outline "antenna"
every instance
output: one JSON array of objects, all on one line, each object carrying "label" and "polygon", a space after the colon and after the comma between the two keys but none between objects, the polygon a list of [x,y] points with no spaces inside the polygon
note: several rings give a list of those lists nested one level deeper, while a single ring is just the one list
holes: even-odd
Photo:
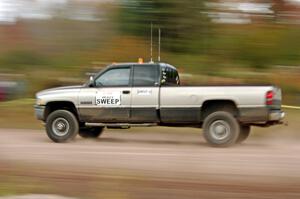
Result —
[{"label": "antenna", "polygon": [[161,48],[160,50],[161,46],[161,30],[159,27],[158,32],[158,62],[160,62],[160,54]]},{"label": "antenna", "polygon": [[151,45],[150,50],[150,61],[152,64],[153,60],[152,58],[153,56],[153,25],[151,21],[151,43],[150,47]]}]

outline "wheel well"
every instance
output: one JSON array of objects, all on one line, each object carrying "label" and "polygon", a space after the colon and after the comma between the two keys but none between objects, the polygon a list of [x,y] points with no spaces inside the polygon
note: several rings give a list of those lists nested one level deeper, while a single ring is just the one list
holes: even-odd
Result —
[{"label": "wheel well", "polygon": [[201,120],[203,121],[205,117],[209,115],[211,113],[217,111],[225,111],[231,113],[236,117],[238,117],[239,113],[239,111],[235,103],[231,100],[209,100],[204,102],[201,108]]},{"label": "wheel well", "polygon": [[48,115],[54,111],[59,110],[67,110],[73,113],[78,120],[78,115],[77,110],[75,106],[72,102],[66,101],[57,101],[55,102],[50,102],[46,104],[45,114],[44,116],[45,120],[47,119]]}]

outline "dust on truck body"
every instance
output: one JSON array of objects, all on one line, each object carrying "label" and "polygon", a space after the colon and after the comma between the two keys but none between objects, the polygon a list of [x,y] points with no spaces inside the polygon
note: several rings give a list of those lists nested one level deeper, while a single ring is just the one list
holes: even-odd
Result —
[{"label": "dust on truck body", "polygon": [[124,63],[111,65],[91,78],[86,84],[78,86],[61,87],[45,90],[36,94],[37,100],[35,107],[36,117],[44,122],[47,134],[54,142],[65,142],[71,140],[78,134],[83,137],[98,137],[103,131],[104,127],[121,128],[135,126],[151,126],[155,125],[166,126],[190,126],[203,128],[204,137],[208,143],[214,146],[229,146],[243,141],[249,136],[251,125],[262,126],[268,126],[282,123],[285,114],[281,110],[281,90],[277,87],[271,85],[263,86],[180,86],[180,80],[176,68],[166,63]]}]

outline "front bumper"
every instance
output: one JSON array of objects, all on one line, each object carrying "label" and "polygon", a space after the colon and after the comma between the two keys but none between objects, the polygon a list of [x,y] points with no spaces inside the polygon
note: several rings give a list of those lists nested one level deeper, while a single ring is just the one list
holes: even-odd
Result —
[{"label": "front bumper", "polygon": [[43,120],[44,122],[45,117],[44,119],[45,106],[35,105],[34,104],[35,116],[38,120]]}]

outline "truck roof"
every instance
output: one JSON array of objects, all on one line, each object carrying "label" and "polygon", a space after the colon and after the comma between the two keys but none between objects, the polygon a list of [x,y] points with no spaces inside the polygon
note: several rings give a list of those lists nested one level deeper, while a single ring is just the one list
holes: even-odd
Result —
[{"label": "truck roof", "polygon": [[167,63],[159,62],[160,63],[156,62],[147,62],[143,63],[131,62],[126,62],[122,63],[114,63],[108,66],[109,67],[111,68],[116,67],[122,66],[137,65],[158,65],[162,67],[162,66],[167,67],[173,68],[173,69],[177,70],[176,67],[173,66]]}]

